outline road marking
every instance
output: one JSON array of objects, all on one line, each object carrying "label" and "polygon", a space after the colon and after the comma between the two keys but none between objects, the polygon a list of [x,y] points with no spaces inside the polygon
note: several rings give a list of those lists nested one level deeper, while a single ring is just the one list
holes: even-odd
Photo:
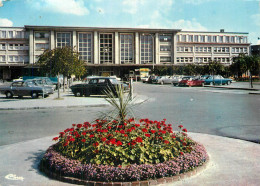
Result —
[{"label": "road marking", "polygon": [[9,174],[5,176],[6,179],[11,180],[18,180],[22,181],[25,179],[22,177],[17,176],[14,174]]}]

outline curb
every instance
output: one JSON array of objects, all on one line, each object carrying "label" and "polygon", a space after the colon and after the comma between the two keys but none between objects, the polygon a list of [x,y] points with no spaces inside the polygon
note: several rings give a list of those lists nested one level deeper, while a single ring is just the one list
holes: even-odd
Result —
[{"label": "curb", "polygon": [[226,89],[232,89],[243,90],[256,91],[260,91],[259,89],[256,89],[252,88],[254,89],[250,88],[242,88],[230,87],[226,87],[212,86],[204,86],[206,87],[213,88]]},{"label": "curb", "polygon": [[190,171],[177,175],[171,177],[167,177],[161,178],[154,180],[137,181],[131,182],[108,182],[90,181],[84,180],[77,178],[62,176],[52,172],[45,168],[40,168],[40,170],[50,177],[58,180],[64,182],[81,185],[94,186],[146,186],[155,185],[166,184],[184,180],[185,179],[195,175],[202,172],[203,171],[209,166],[210,158],[208,158],[201,166],[197,167]]}]

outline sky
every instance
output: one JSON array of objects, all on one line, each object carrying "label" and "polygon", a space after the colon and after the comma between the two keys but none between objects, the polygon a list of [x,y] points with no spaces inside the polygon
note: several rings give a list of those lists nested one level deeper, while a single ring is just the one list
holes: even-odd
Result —
[{"label": "sky", "polygon": [[260,0],[0,0],[0,26],[5,26],[22,27],[26,25],[51,26],[71,26],[94,27],[112,27],[135,28],[156,28],[181,29],[184,31],[209,31],[214,32],[224,28],[226,32],[244,32],[249,33],[249,41],[253,44],[260,44]]}]

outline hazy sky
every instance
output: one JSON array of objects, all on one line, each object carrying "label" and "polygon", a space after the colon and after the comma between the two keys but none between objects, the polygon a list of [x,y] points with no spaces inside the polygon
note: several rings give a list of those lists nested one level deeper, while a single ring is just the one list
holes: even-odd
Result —
[{"label": "hazy sky", "polygon": [[190,30],[195,31],[218,31],[223,28],[228,32],[249,32],[249,41],[253,44],[259,43],[258,37],[260,37],[260,0],[0,0],[0,26],[10,26],[21,27],[25,25],[71,26],[96,27],[132,27],[181,29],[186,31]]}]

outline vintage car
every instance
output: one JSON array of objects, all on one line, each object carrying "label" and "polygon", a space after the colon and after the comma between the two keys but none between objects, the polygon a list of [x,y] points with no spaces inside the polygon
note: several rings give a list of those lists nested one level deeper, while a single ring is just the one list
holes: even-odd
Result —
[{"label": "vintage car", "polygon": [[122,86],[124,90],[128,88],[128,85],[126,88],[122,83],[118,82],[116,78],[106,77],[93,77],[92,79],[91,77],[87,83],[82,83],[73,85],[70,87],[73,93],[76,97],[86,96],[87,97],[91,95],[104,95],[106,90],[107,90],[111,89],[113,92],[115,96],[117,96],[116,91],[116,86],[120,85]]},{"label": "vintage car", "polygon": [[193,77],[187,76],[189,77],[183,77],[183,79],[179,82],[179,86],[190,86],[188,87],[195,86],[204,86],[205,83],[206,82],[198,77]]},{"label": "vintage car", "polygon": [[55,89],[52,85],[47,84],[46,82],[41,79],[28,79],[24,81],[27,82],[31,84],[31,83],[35,85],[36,86],[38,86],[43,87],[48,94],[53,94]]},{"label": "vintage car", "polygon": [[215,84],[222,85],[226,85],[224,84],[230,85],[232,83],[232,79],[224,78],[220,75],[216,75],[212,76],[213,75],[209,75],[207,76],[203,76],[203,78],[205,81],[205,85],[217,85]]},{"label": "vintage car", "polygon": [[22,97],[25,96],[30,96],[33,98],[38,98],[39,96],[46,97],[48,96],[48,94],[45,89],[45,88],[40,86],[36,86],[35,84],[31,82],[20,81],[16,81],[7,86],[4,86],[0,87],[0,93],[5,94],[7,98],[11,98],[14,96]]},{"label": "vintage car", "polygon": [[177,86],[184,76],[182,75],[176,75],[172,77],[172,85]]},{"label": "vintage car", "polygon": [[157,81],[158,84],[163,84],[161,85],[166,84],[171,84],[173,79],[172,78],[174,77],[170,76],[163,76],[159,77],[159,79]]}]

